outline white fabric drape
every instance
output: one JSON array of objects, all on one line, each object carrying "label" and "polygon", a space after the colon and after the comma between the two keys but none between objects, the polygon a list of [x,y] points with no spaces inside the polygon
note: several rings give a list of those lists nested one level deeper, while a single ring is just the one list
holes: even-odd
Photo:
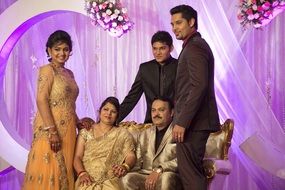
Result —
[{"label": "white fabric drape", "polygon": [[[212,1],[202,0],[198,1],[192,0],[146,0],[140,1],[122,0],[123,5],[128,9],[130,17],[135,23],[133,30],[119,38],[113,38],[100,28],[91,25],[89,19],[83,15],[72,13],[66,13],[50,17],[35,25],[23,35],[10,55],[7,65],[3,90],[10,122],[28,147],[32,138],[31,127],[31,119],[36,109],[35,102],[37,67],[47,63],[45,51],[45,45],[48,35],[58,29],[66,30],[71,34],[73,41],[73,54],[67,65],[74,73],[80,88],[80,93],[77,103],[77,112],[79,117],[88,116],[96,119],[97,110],[102,100],[111,95],[117,96],[122,101],[130,88],[138,69],[140,63],[152,59],[151,46],[150,42],[152,34],[158,30],[167,30],[172,34],[171,30],[169,10],[177,4],[188,4],[194,7],[198,12],[199,31],[208,42],[214,53],[216,62],[216,94],[222,123],[227,118],[233,118],[235,122],[235,128],[230,155],[230,159],[233,165],[233,170],[226,180],[224,190],[255,189],[280,189],[279,179],[262,169],[252,161],[238,147],[250,136],[257,133],[263,137],[284,155],[285,145],[284,131],[285,127],[285,100],[284,75],[285,67],[283,63],[285,44],[283,40],[285,29],[285,13],[280,14],[267,26],[260,30],[253,29],[243,30],[236,17],[238,0],[232,1],[216,0]],[[138,105],[126,119],[142,122],[145,114],[145,104],[142,98]],[[14,0],[0,0],[0,13],[6,9]],[[181,48],[181,42],[174,39],[175,50],[172,55],[177,58]],[[1,30],[5,29],[0,22]],[[256,148],[262,150],[262,146]]]}]

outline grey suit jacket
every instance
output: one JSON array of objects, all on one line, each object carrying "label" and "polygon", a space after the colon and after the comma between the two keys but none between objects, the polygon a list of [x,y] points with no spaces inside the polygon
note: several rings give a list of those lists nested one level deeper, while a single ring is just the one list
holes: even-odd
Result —
[{"label": "grey suit jacket", "polygon": [[215,96],[214,83],[214,58],[211,49],[207,43],[198,32],[193,34],[187,42],[179,55],[175,86],[175,99],[174,118],[173,123],[194,131],[200,131],[204,130],[211,131],[215,131],[219,130],[219,118]]},{"label": "grey suit jacket", "polygon": [[151,173],[154,168],[161,166],[164,171],[177,172],[177,168],[176,147],[176,143],[172,142],[172,130],[173,126],[171,124],[165,133],[163,138],[156,152],[155,151],[155,144],[156,128],[154,125],[149,128],[141,132],[141,133],[138,137],[136,154],[137,156],[137,161],[136,165],[133,170],[140,170],[137,172],[147,174]]}]

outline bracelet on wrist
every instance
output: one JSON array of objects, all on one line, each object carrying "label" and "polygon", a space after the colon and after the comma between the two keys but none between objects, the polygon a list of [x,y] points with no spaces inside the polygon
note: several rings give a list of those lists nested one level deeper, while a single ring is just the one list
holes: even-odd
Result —
[{"label": "bracelet on wrist", "polygon": [[126,170],[128,173],[130,170],[130,166],[126,163],[124,163],[120,166],[123,166]]},{"label": "bracelet on wrist", "polygon": [[50,129],[55,128],[55,126],[53,125],[49,125],[51,126],[44,127],[43,130],[47,130],[46,131]]},{"label": "bracelet on wrist", "polygon": [[86,173],[88,172],[84,170],[83,170],[81,171],[77,174],[78,178],[82,176]]},{"label": "bracelet on wrist", "polygon": [[163,169],[160,165],[158,168],[154,168],[153,171],[159,174],[163,173]]}]

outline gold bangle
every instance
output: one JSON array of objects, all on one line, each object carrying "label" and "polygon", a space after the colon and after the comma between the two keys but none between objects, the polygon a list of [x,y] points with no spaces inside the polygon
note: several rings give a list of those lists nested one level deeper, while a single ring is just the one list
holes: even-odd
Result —
[{"label": "gold bangle", "polygon": [[44,127],[43,130],[47,130],[46,131],[50,129],[55,128],[55,126],[53,125],[49,125],[51,126]]},{"label": "gold bangle", "polygon": [[85,170],[81,170],[83,171],[78,172],[77,177],[79,177],[83,175],[83,174],[87,172]]},{"label": "gold bangle", "polygon": [[79,178],[88,172],[84,170],[84,171],[79,172],[78,174],[78,178]]},{"label": "gold bangle", "polygon": [[120,166],[123,166],[126,170],[128,173],[130,170],[130,166],[126,163],[124,163]]}]

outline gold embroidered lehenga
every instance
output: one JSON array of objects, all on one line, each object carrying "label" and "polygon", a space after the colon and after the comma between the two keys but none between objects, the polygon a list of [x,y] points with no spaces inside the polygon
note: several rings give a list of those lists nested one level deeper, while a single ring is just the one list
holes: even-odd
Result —
[{"label": "gold embroidered lehenga", "polygon": [[120,190],[119,179],[113,175],[112,168],[113,164],[122,164],[124,161],[128,153],[135,150],[134,140],[132,135],[125,129],[120,127],[114,127],[103,136],[99,137],[94,137],[94,133],[93,128],[88,131],[86,129],[82,129],[79,134],[85,141],[85,146],[84,155],[82,161],[85,169],[93,178],[95,182],[89,186],[79,186],[79,180],[76,181],[75,190]]},{"label": "gold embroidered lehenga", "polygon": [[75,102],[78,95],[78,88],[73,76],[72,72],[64,68],[56,69],[50,65],[46,65],[40,69],[38,81],[38,97],[45,93],[49,93],[49,98],[48,103],[44,111],[50,111],[61,140],[61,150],[56,153],[51,150],[48,137],[48,131],[44,130],[44,122],[39,112],[38,111],[34,120],[33,129],[34,137],[28,159],[23,187],[24,190],[74,190],[73,158],[76,138],[76,128],[77,116],[75,112]]}]

